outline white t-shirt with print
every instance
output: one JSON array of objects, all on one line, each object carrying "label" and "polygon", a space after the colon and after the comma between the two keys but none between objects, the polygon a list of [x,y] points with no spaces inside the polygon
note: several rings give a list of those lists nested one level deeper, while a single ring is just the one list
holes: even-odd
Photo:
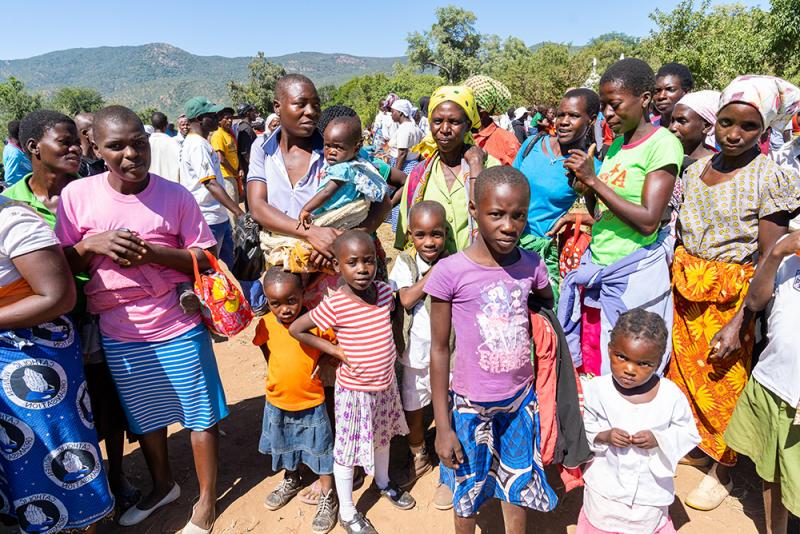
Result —
[{"label": "white t-shirt with print", "polygon": [[753,371],[752,376],[762,385],[793,407],[797,407],[800,402],[800,334],[798,328],[800,321],[800,257],[792,255],[783,260],[776,274],[774,295],[768,318],[768,343]]},{"label": "white t-shirt with print", "polygon": [[220,224],[229,220],[226,208],[212,196],[204,184],[210,180],[216,180],[224,190],[224,185],[218,156],[214,151],[209,141],[197,134],[189,133],[186,137],[181,148],[180,165],[180,183],[191,192],[198,204],[206,222],[210,225]]},{"label": "white t-shirt with print", "polygon": [[[424,301],[420,300],[411,311],[413,316],[408,345],[399,359],[404,366],[416,369],[423,369],[428,367],[430,363],[431,333],[430,324],[430,315],[424,305]],[[413,279],[411,269],[402,261],[396,261],[388,277],[390,285],[394,291],[411,286],[418,281]],[[420,278],[432,267],[417,254],[415,259]]]},{"label": "white t-shirt with print", "polygon": [[[415,125],[413,121],[407,121],[398,125],[397,128],[389,142],[390,151],[390,155],[395,158],[398,156],[398,149],[409,149],[415,146],[422,140],[423,136],[422,131]],[[419,159],[419,154],[416,152],[409,151],[405,161],[413,161]]]},{"label": "white t-shirt with print", "polygon": [[[12,259],[40,249],[59,244],[59,241],[50,227],[38,214],[28,207],[20,205],[0,207],[0,287],[5,286],[20,279],[21,275],[13,264]],[[0,204],[4,204],[11,201],[1,197]]]}]

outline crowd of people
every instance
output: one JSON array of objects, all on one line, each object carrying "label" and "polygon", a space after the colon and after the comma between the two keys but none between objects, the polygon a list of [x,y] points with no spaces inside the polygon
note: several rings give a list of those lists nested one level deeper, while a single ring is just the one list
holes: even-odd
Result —
[{"label": "crowd of people", "polygon": [[[372,476],[372,490],[399,510],[415,508],[414,483],[433,471],[439,479],[432,506],[453,511],[455,532],[475,532],[477,511],[491,498],[501,501],[506,532],[526,532],[526,509],[552,511],[559,503],[554,476],[568,492],[584,487],[577,533],[675,533],[669,513],[678,463],[706,471],[684,504],[708,512],[731,495],[737,453],[751,458],[763,483],[767,533],[786,533],[791,514],[800,515],[800,357],[791,306],[800,303],[800,232],[792,227],[800,211],[800,89],[777,77],[741,75],[720,91],[695,90],[690,69],[673,62],[654,72],[647,63],[629,57],[609,66],[594,89],[567,87],[558,105],[509,108],[514,97],[501,82],[478,74],[415,102],[389,93],[370,126],[347,106],[322,107],[315,85],[305,76],[290,73],[277,81],[271,115],[247,103],[228,108],[198,96],[187,101],[175,127],[158,111],[146,126],[129,108],[115,105],[73,117],[42,109],[10,123],[3,157],[6,188],[0,197],[0,517],[25,532],[92,531],[111,513],[121,526],[135,526],[180,496],[167,451],[167,427],[177,423],[189,430],[200,493],[183,533],[211,533],[216,518],[219,424],[229,413],[214,353],[215,342],[193,283],[219,259],[231,269],[247,251],[247,234],[255,227],[259,273],[238,282],[258,317],[253,340],[268,365],[260,442],[252,444],[284,478],[264,497],[267,510],[278,510],[295,498],[316,507],[310,530],[326,534],[338,525],[349,534],[375,534],[373,523],[354,505],[353,492]],[[153,485],[145,494],[127,479],[123,446],[126,435],[141,447]],[[376,230],[391,223],[399,253],[390,263]],[[390,441],[407,435],[407,461],[390,469]],[[106,464],[97,441],[105,441]]]}]

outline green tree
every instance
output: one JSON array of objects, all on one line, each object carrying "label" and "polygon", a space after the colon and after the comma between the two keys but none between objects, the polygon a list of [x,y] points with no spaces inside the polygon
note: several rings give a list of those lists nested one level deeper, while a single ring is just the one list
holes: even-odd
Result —
[{"label": "green tree", "polygon": [[268,113],[273,111],[274,91],[275,85],[278,79],[286,74],[284,67],[266,60],[264,52],[259,51],[257,55],[249,64],[249,78],[246,84],[230,80],[227,84],[229,96],[234,105],[247,102],[253,105],[262,113]]},{"label": "green tree", "polygon": [[137,114],[144,124],[150,124],[152,114],[160,110],[156,108],[151,106],[137,112]]},{"label": "green tree", "polygon": [[650,15],[657,28],[641,43],[643,56],[655,67],[670,61],[676,61],[687,65],[692,72],[698,87],[722,89],[737,75],[749,73],[772,74],[775,70],[770,60],[770,15],[759,8],[750,8],[740,5],[722,5],[711,8],[709,0],[703,0],[697,7],[694,0],[682,0],[672,12],[664,12],[657,9]]},{"label": "green tree", "polygon": [[410,64],[422,68],[436,68],[441,76],[451,83],[462,80],[478,70],[480,63],[479,56],[481,52],[482,37],[475,27],[476,16],[470,11],[452,5],[438,8],[435,12],[437,21],[432,25],[429,31],[411,33],[407,38],[407,54]]},{"label": "green tree", "polygon": [[70,116],[74,116],[79,113],[84,112],[94,112],[102,108],[105,104],[103,97],[97,90],[88,88],[74,87],[63,87],[55,93],[49,103],[52,108],[62,112]]},{"label": "green tree", "polygon": [[0,84],[0,115],[5,122],[12,120],[20,120],[26,113],[42,108],[42,99],[41,95],[35,94],[31,95],[25,90],[24,83],[12,76],[5,82]]},{"label": "green tree", "polygon": [[800,84],[800,3],[796,0],[772,0],[769,18],[770,27],[769,36],[769,47],[771,58],[774,64],[776,73]]}]

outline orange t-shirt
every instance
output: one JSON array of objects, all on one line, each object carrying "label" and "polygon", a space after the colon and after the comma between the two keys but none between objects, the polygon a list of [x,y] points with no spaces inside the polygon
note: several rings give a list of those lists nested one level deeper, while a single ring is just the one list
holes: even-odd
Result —
[{"label": "orange t-shirt", "polygon": [[515,135],[507,130],[501,129],[493,123],[485,128],[473,134],[473,138],[476,144],[483,149],[490,155],[500,161],[501,165],[512,165],[515,158],[520,148],[520,144]]},{"label": "orange t-shirt", "polygon": [[[315,407],[323,403],[325,399],[323,386],[319,376],[312,379],[311,375],[321,355],[320,351],[304,345],[290,335],[288,327],[280,322],[272,313],[267,313],[257,325],[253,344],[258,346],[266,344],[269,350],[269,357],[266,390],[267,401],[274,406],[285,411],[299,411]],[[312,329],[312,333],[329,340],[335,339],[332,332],[328,331],[320,335],[317,329]]]}]

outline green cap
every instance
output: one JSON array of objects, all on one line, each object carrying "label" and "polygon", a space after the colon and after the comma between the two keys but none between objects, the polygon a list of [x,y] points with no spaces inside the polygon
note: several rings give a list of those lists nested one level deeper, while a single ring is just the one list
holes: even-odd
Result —
[{"label": "green cap", "polygon": [[192,120],[203,114],[213,113],[217,113],[223,109],[223,106],[214,104],[204,97],[193,97],[185,103],[185,114],[188,120]]}]

